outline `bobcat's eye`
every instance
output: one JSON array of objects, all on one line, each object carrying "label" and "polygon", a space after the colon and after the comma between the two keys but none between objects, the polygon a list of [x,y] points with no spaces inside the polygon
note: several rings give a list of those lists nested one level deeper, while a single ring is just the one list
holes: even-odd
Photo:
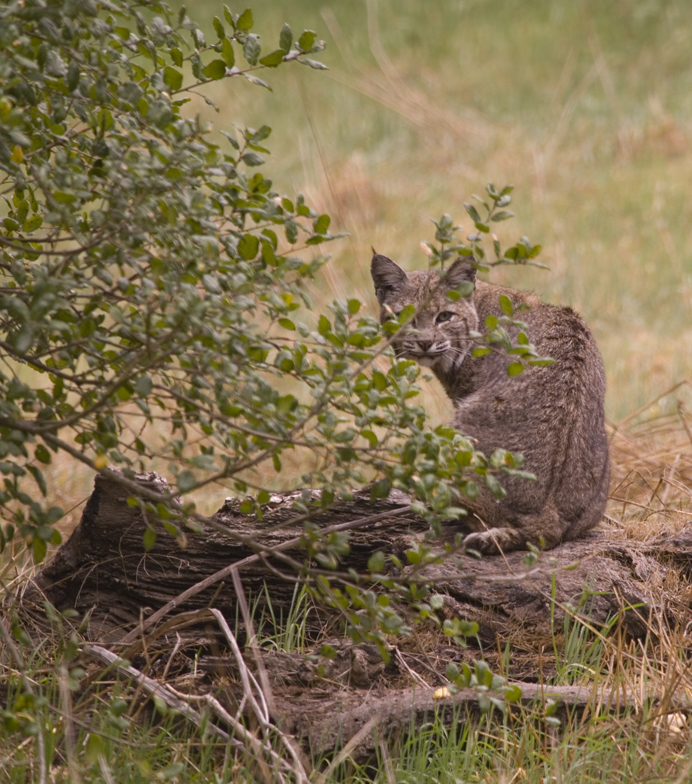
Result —
[{"label": "bobcat's eye", "polygon": [[453,317],[454,313],[447,311],[442,311],[437,315],[436,319],[436,323],[442,323],[448,321]]}]

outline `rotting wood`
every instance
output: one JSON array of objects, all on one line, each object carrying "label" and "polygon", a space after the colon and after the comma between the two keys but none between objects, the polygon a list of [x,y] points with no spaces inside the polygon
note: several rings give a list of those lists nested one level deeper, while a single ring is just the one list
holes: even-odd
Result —
[{"label": "rotting wood", "polygon": [[[562,607],[573,606],[576,613],[586,613],[595,624],[603,623],[627,605],[641,608],[624,616],[632,634],[644,633],[641,619],[652,600],[648,586],[665,578],[667,561],[692,570],[692,528],[676,536],[644,544],[611,541],[603,530],[545,553],[533,568],[526,568],[522,551],[480,559],[460,553],[423,571],[439,592],[450,595],[448,610],[480,622],[482,640],[487,644],[509,631],[529,627],[549,636],[554,626],[563,622],[564,610],[549,612],[551,597]],[[176,612],[197,610],[209,606],[226,568],[256,554],[251,548],[217,531],[199,534],[188,531],[185,550],[171,536],[160,530],[154,548],[145,554],[142,542],[145,523],[139,510],[126,505],[127,492],[110,480],[99,476],[78,528],[34,580],[34,584],[58,609],[73,608],[82,612],[91,611],[94,628],[114,641],[137,626],[145,618],[213,574],[221,574],[217,582],[209,582],[202,591],[174,607]],[[342,566],[364,571],[371,554],[378,550],[405,559],[405,551],[424,536],[428,526],[412,513],[400,514],[405,497],[400,495],[373,502],[363,493],[351,502],[318,514],[313,521],[320,526],[332,526],[376,515],[379,519],[351,532],[351,549]],[[303,557],[294,545],[303,527],[284,525],[297,514],[290,508],[296,494],[273,494],[260,523],[253,515],[241,514],[235,502],[227,502],[213,517],[232,531],[254,539],[269,550],[292,544],[287,554],[299,559]],[[275,613],[288,612],[295,586],[267,566],[268,559],[256,558],[244,566],[241,575],[247,595],[257,598],[268,592]],[[228,617],[236,617],[235,593],[227,583],[214,599],[214,605]],[[143,479],[148,486],[166,485],[152,473]],[[449,525],[443,532],[449,539],[454,529]]]},{"label": "rotting wood", "polygon": [[[274,615],[287,617],[296,583],[281,576],[285,566],[267,554],[278,548],[299,561],[303,557],[297,546],[303,525],[288,524],[297,516],[291,506],[297,494],[273,494],[261,520],[240,512],[238,502],[227,502],[213,517],[230,528],[227,536],[217,529],[203,534],[186,532],[186,548],[161,530],[153,550],[143,553],[144,520],[140,511],[125,503],[129,492],[107,477],[99,477],[76,531],[37,576],[23,598],[26,609],[45,597],[57,607],[90,614],[90,640],[135,657],[144,649],[154,662],[152,674],[180,675],[188,686],[210,691],[222,673],[227,683],[225,703],[237,706],[236,679],[229,657],[220,654],[219,637],[210,630],[210,604],[233,624],[240,617],[228,569],[236,564],[244,589],[262,614],[264,597],[269,595]],[[566,616],[582,619],[596,631],[615,616],[623,633],[637,637],[649,632],[652,613],[673,623],[688,621],[682,613],[677,617],[655,599],[672,568],[688,577],[692,574],[692,530],[691,526],[674,536],[645,543],[615,541],[607,531],[597,531],[543,554],[529,567],[522,552],[480,559],[459,552],[420,571],[446,599],[441,617],[459,617],[479,623],[478,641],[487,660],[497,659],[497,651],[510,639],[513,653],[509,676],[516,679],[537,675],[536,658],[563,628]],[[440,701],[432,700],[433,689],[445,683],[445,662],[467,660],[480,656],[471,639],[467,652],[447,644],[427,653],[418,639],[397,641],[397,654],[386,667],[374,647],[333,641],[337,656],[332,662],[319,656],[317,648],[308,654],[262,653],[276,701],[274,720],[288,732],[308,740],[312,751],[322,752],[362,732],[359,748],[370,748],[376,736],[361,729],[374,716],[379,734],[409,726],[412,709],[419,721],[432,710],[448,719],[461,704],[473,714],[477,693],[473,691]],[[364,492],[349,503],[318,513],[312,521],[319,526],[350,528],[351,549],[342,566],[365,572],[369,556],[378,549],[404,560],[406,551],[426,534],[427,525],[405,508],[408,499],[400,493],[374,502]],[[184,637],[184,648],[202,650],[197,681],[167,659],[178,634]],[[325,610],[309,618],[308,637],[317,640],[329,618]],[[563,693],[564,703],[586,708],[584,693]],[[167,614],[142,636],[140,631],[154,613],[168,606]],[[149,488],[170,489],[157,475],[149,474],[140,479]],[[533,701],[538,693],[536,684],[521,683],[525,701]],[[262,556],[230,533],[256,540],[264,551]],[[431,684],[411,691],[407,670],[417,671],[417,682]],[[443,539],[453,539],[456,523],[443,529]],[[548,656],[540,664],[544,675],[552,670]],[[606,705],[611,696],[599,693],[597,703]]]}]

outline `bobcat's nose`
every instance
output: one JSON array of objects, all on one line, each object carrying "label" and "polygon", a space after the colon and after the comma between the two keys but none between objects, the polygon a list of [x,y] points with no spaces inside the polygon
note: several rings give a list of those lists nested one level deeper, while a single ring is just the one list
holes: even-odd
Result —
[{"label": "bobcat's nose", "polygon": [[425,353],[429,352],[429,351],[432,346],[433,342],[431,341],[426,341],[420,340],[419,339],[418,344],[420,350]]}]

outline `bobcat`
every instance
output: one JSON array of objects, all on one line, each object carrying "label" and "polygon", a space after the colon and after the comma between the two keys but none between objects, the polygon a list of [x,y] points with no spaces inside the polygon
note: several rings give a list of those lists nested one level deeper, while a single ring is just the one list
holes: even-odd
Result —
[{"label": "bobcat", "polygon": [[[609,479],[608,445],[604,425],[605,372],[595,340],[581,318],[569,308],[544,304],[534,295],[477,280],[473,259],[459,257],[442,276],[438,271],[415,271],[408,273],[386,256],[375,254],[370,267],[383,321],[412,303],[417,309],[407,328],[399,332],[393,345],[398,355],[413,359],[434,372],[455,406],[454,427],[475,441],[477,448],[489,456],[497,447],[524,454],[524,468],[537,476],[536,482],[510,476],[501,478],[507,497],[497,502],[484,487],[475,500],[463,500],[471,513],[465,521],[472,532],[464,538],[464,546],[487,554],[527,548],[528,544],[551,547],[584,534],[601,520],[607,499]],[[541,355],[555,359],[550,366],[529,366],[514,378],[507,376],[508,356],[495,351],[478,358],[472,357],[473,342],[468,333],[478,329],[489,315],[502,316],[498,297],[504,293],[516,308],[525,303],[530,309],[520,315],[527,324],[529,338]],[[476,284],[473,296],[451,301],[446,294],[466,281]]]}]

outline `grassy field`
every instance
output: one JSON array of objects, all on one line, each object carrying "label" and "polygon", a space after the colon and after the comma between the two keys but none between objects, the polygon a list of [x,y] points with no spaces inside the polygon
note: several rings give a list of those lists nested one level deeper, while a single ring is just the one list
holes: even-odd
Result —
[{"label": "grassy field", "polygon": [[[524,2],[441,0],[432,6],[406,0],[323,4],[312,0],[265,2],[253,4],[257,29],[270,49],[284,21],[313,28],[328,44],[322,58],[331,70],[327,73],[295,68],[275,75],[273,94],[237,84],[219,87],[220,114],[207,113],[218,129],[236,122],[273,125],[269,170],[280,189],[302,191],[351,236],[328,250],[335,256],[316,287],[327,296],[354,295],[373,303],[368,268],[371,246],[413,268],[426,265],[418,241],[432,236],[430,220],[447,211],[468,230],[470,226],[463,205],[489,181],[515,184],[516,219],[506,230],[541,243],[550,272],[522,269],[493,272],[493,279],[536,291],[550,302],[572,305],[588,320],[602,348],[609,381],[608,412],[613,421],[623,417],[691,373],[692,258],[689,251],[692,204],[687,185],[691,171],[692,61],[689,52],[692,6],[684,2],[528,0]],[[209,1],[194,10],[211,17],[217,8]]]},{"label": "grassy field", "polygon": [[[349,232],[349,237],[324,248],[334,256],[313,288],[316,301],[355,296],[376,308],[368,269],[372,246],[412,269],[427,265],[418,243],[434,235],[431,219],[447,212],[470,231],[463,204],[489,182],[514,184],[516,219],[502,227],[507,238],[525,234],[542,246],[547,271],[525,268],[493,270],[491,280],[534,290],[550,302],[574,306],[590,324],[603,353],[609,385],[607,409],[613,432],[614,482],[608,511],[617,536],[646,538],[660,531],[676,531],[688,518],[692,468],[692,395],[685,380],[692,379],[692,125],[692,4],[685,0],[442,0],[430,4],[412,0],[257,0],[252,3],[257,31],[270,51],[284,22],[313,29],[328,43],[321,59],[331,70],[323,72],[297,66],[269,74],[272,93],[235,80],[207,93],[222,107],[218,114],[200,101],[192,106],[221,130],[236,124],[273,126],[266,174],[280,191],[304,193],[307,200],[332,216],[332,229]],[[459,735],[433,726],[399,750],[396,772],[385,758],[374,768],[341,767],[332,780],[394,782],[570,782],[689,781],[692,740],[686,724],[672,725],[643,702],[636,712],[551,731],[531,720],[467,726]],[[60,702],[61,677],[46,674],[45,692],[60,711],[44,707],[48,742],[78,758],[51,772],[52,781],[250,781],[256,775],[193,736],[181,737],[176,720],[121,723],[117,710],[100,695],[74,707],[75,726],[63,720],[73,709]],[[580,670],[589,684],[692,695],[683,640],[663,637],[655,643],[597,641],[582,635],[562,651],[565,669]],[[63,460],[46,472],[57,503],[70,512],[62,526],[67,531],[76,524],[93,479]],[[0,743],[11,762],[0,770],[0,781],[32,781],[31,748],[12,749]],[[424,394],[436,421],[448,420],[451,408],[438,386],[431,384]],[[204,0],[191,7],[210,35],[212,17],[223,13],[222,5]],[[102,718],[102,745],[90,744],[90,721],[95,712]],[[50,654],[38,652],[33,667],[50,669]],[[140,717],[134,702],[127,715]]]}]

